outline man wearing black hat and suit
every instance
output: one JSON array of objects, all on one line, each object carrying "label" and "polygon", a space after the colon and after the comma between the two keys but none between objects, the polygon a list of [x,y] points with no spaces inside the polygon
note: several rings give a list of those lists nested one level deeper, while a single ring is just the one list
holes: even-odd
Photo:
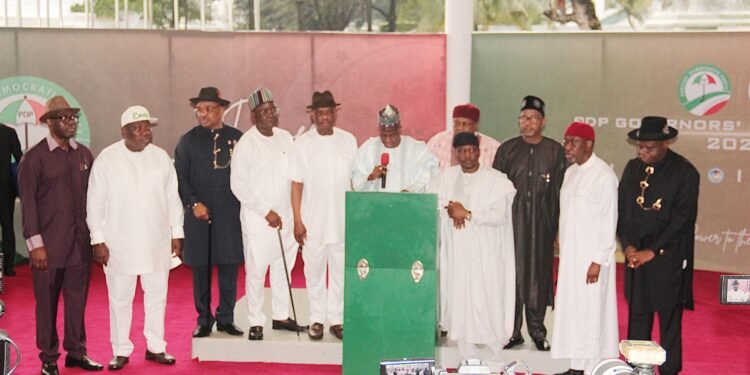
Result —
[{"label": "man wearing black hat and suit", "polygon": [[554,254],[554,243],[558,229],[560,189],[565,171],[566,161],[563,148],[560,143],[542,135],[546,124],[544,103],[539,97],[528,96],[523,99],[518,124],[521,135],[506,141],[499,147],[494,160],[493,167],[507,175],[514,184],[517,191],[513,204],[513,222],[516,262],[516,288],[515,321],[513,333],[504,350],[524,343],[521,333],[524,309],[529,334],[538,350],[545,351],[551,350],[546,337],[547,331],[543,324],[547,306],[553,306],[552,265]]},{"label": "man wearing black hat and suit", "polygon": [[[308,107],[313,126],[295,140],[296,151],[290,160],[291,196],[295,239],[303,249],[304,268],[310,307],[310,321],[313,323],[308,334],[312,340],[322,340],[325,320],[330,324],[329,330],[336,338],[343,339],[344,273],[344,230],[345,194],[351,187],[350,175],[357,144],[356,138],[350,133],[335,126],[339,104],[329,91],[313,93],[312,104]],[[326,288],[326,269],[328,269],[328,288]]]},{"label": "man wearing black hat and suit", "polygon": [[618,211],[618,233],[627,266],[625,274],[625,292],[629,305],[628,339],[650,340],[655,311],[658,315],[660,323],[660,344],[666,351],[666,361],[660,368],[660,374],[675,374],[680,371],[682,362],[681,329],[682,312],[684,308],[694,309],[692,289],[694,244],[694,233],[697,211],[700,176],[694,166],[685,158],[669,149],[669,141],[677,136],[678,131],[667,124],[667,118],[650,116],[642,119],[640,128],[629,133],[629,138],[637,143],[638,157],[630,160],[624,170],[619,186]]},{"label": "man wearing black hat and suit", "polygon": [[7,276],[15,276],[14,265],[16,251],[16,247],[13,216],[14,218],[15,199],[17,195],[17,189],[13,178],[11,156],[13,157],[15,163],[19,163],[22,156],[22,152],[20,142],[14,129],[4,124],[0,124],[0,227],[2,227],[2,252],[4,269],[0,270]]},{"label": "man wearing black hat and suit", "polygon": [[[180,195],[186,210],[184,225],[185,236],[184,245],[184,260],[193,270],[194,303],[198,314],[197,324],[192,337],[205,337],[211,334],[213,323],[217,322],[217,330],[235,336],[243,336],[243,331],[234,324],[234,309],[237,295],[237,276],[243,257],[239,202],[232,192],[230,186],[230,164],[234,147],[242,135],[240,130],[223,123],[224,110],[231,103],[220,96],[220,91],[213,87],[201,88],[198,96],[189,100],[199,124],[182,136],[175,149],[175,165],[178,177]],[[219,305],[214,316],[211,307],[211,275],[214,264],[218,267]]]}]

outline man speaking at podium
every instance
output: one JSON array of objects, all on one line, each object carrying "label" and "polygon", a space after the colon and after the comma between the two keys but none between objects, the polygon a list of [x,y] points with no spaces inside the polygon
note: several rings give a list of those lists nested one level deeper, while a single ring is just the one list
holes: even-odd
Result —
[{"label": "man speaking at podium", "polygon": [[431,179],[438,172],[438,161],[424,143],[409,136],[401,135],[400,113],[396,107],[389,104],[379,111],[379,137],[372,137],[362,144],[355,157],[352,175],[352,186],[355,191],[418,192],[424,192]]}]

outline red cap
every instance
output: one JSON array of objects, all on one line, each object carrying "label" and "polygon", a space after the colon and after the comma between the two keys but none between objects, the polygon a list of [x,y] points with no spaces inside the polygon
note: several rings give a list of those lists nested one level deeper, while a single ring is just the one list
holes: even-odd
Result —
[{"label": "red cap", "polygon": [[595,141],[595,132],[592,126],[585,123],[579,122],[574,122],[569,125],[564,134],[564,137],[569,137],[569,136],[582,138],[581,139]]},{"label": "red cap", "polygon": [[473,104],[467,103],[469,104],[458,105],[454,107],[453,114],[453,118],[461,117],[470,119],[474,121],[474,122],[478,122],[480,117],[480,109]]}]

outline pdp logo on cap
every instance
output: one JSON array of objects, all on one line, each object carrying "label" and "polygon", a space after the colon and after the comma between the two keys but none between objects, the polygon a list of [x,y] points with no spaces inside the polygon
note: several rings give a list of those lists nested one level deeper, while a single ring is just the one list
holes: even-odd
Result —
[{"label": "pdp logo on cap", "polygon": [[123,113],[121,117],[121,128],[131,123],[142,121],[148,121],[152,126],[157,125],[159,119],[151,117],[149,111],[144,107],[139,105],[135,105],[127,108]]}]

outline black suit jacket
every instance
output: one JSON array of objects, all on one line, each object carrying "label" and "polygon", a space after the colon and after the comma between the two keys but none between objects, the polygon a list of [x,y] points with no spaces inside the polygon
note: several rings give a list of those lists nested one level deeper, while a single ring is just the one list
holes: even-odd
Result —
[{"label": "black suit jacket", "polygon": [[20,161],[22,155],[22,151],[19,139],[14,129],[4,124],[0,124],[0,196],[14,199],[17,195],[17,191],[16,184],[13,177],[12,171],[11,156],[13,156],[16,164]]}]

